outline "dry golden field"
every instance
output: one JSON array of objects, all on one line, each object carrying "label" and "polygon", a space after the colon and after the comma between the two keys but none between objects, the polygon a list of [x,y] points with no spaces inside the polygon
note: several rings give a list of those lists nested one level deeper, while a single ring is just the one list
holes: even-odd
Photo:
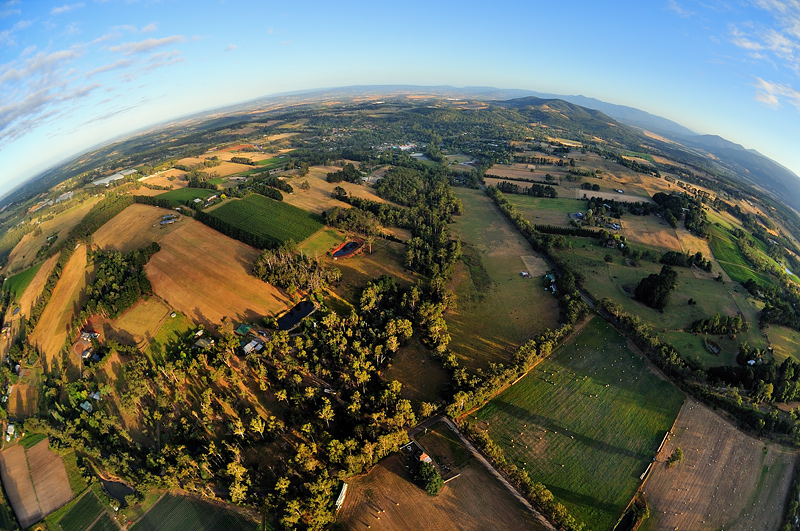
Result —
[{"label": "dry golden field", "polygon": [[[336,187],[340,186],[346,190],[349,195],[379,202],[386,202],[382,198],[378,197],[372,188],[366,185],[359,185],[345,182],[335,183],[328,183],[326,179],[327,173],[341,170],[341,167],[331,166],[316,166],[311,168],[308,174],[304,177],[295,177],[289,181],[295,191],[291,194],[284,194],[284,202],[311,212],[320,213],[335,206],[350,209],[350,205],[332,198],[331,194]],[[303,190],[300,186],[306,180],[310,186],[309,190]]]},{"label": "dry golden field", "polygon": [[228,237],[194,220],[184,219],[176,228],[160,240],[161,250],[153,255],[145,268],[155,293],[173,308],[197,322],[216,324],[226,317],[237,320],[253,320],[264,316],[275,315],[292,303],[283,292],[257,279],[250,274],[253,262],[259,251]]},{"label": "dry golden field", "polygon": [[103,338],[113,338],[124,344],[134,344],[141,349],[146,346],[170,314],[172,309],[156,296],[152,296],[145,300],[141,300],[114,321],[103,325]]},{"label": "dry golden field", "polygon": [[[680,529],[709,530],[727,529],[743,531],[757,529],[777,529],[782,517],[797,455],[795,451],[773,444],[768,444],[742,433],[731,424],[695,400],[689,399],[681,409],[670,437],[653,465],[653,470],[642,488],[649,506],[651,516],[642,527],[643,531]],[[665,462],[677,446],[684,451],[684,461],[668,469]]]},{"label": "dry golden field", "polygon": [[81,245],[74,253],[67,263],[55,289],[30,338],[30,342],[37,346],[43,357],[46,370],[50,370],[54,361],[68,338],[68,329],[79,307],[81,295],[93,272],[93,266],[87,266],[87,254],[85,245]]},{"label": "dry golden field", "polygon": [[8,263],[6,271],[11,272],[18,272],[30,266],[36,257],[36,253],[46,241],[47,237],[57,233],[59,238],[64,238],[85,216],[94,205],[98,202],[100,198],[92,197],[80,203],[57,215],[52,219],[41,223],[40,227],[42,231],[39,236],[34,236],[33,233],[26,234],[9,255]]},{"label": "dry golden field", "polygon": [[96,245],[105,250],[111,249],[123,252],[127,252],[147,245],[154,241],[158,241],[178,228],[189,220],[181,217],[175,224],[160,226],[161,217],[166,214],[173,213],[176,211],[140,204],[133,204],[106,223],[94,233],[93,240]]}]

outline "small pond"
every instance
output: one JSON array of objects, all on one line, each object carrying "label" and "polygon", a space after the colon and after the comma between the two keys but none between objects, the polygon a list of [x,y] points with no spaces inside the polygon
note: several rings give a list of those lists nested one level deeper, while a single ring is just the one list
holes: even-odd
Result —
[{"label": "small pond", "polygon": [[295,327],[302,320],[313,312],[315,307],[312,301],[304,300],[296,305],[280,318],[277,321],[278,330],[289,330]]},{"label": "small pond", "polygon": [[361,243],[354,241],[350,241],[342,247],[333,253],[333,257],[337,257],[336,258],[348,256],[352,254],[361,247]]},{"label": "small pond", "polygon": [[102,485],[104,489],[108,494],[111,497],[119,501],[124,507],[125,501],[125,496],[134,493],[134,490],[122,482],[113,481],[101,479]]}]

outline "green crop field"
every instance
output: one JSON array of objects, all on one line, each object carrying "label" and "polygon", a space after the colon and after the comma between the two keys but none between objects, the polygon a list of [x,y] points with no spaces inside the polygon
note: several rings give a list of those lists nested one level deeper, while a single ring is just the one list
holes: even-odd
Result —
[{"label": "green crop field", "polygon": [[[508,363],[511,355],[520,344],[548,328],[556,326],[559,313],[556,299],[544,290],[541,278],[547,269],[546,262],[535,256],[529,244],[503,216],[491,200],[481,191],[456,187],[455,192],[462,202],[465,209],[452,226],[453,232],[462,242],[463,259],[457,266],[451,286],[455,293],[455,306],[445,315],[452,340],[449,347],[464,365],[472,368],[487,367],[489,362]],[[539,270],[530,271],[534,278],[523,278],[519,272],[528,269],[521,256],[532,256],[532,262]]]},{"label": "green crop field", "polygon": [[3,289],[10,291],[15,299],[18,299],[29,285],[40,268],[42,264],[40,263],[8,278]]},{"label": "green crop field", "polygon": [[104,510],[95,494],[89,490],[60,520],[59,524],[63,531],[85,531],[89,526]]},{"label": "green crop field", "polygon": [[[581,211],[585,211],[587,205],[586,201],[567,198],[539,198],[516,194],[504,194],[510,203],[516,207],[526,220],[533,224],[565,226],[570,226],[570,221],[568,214]],[[521,186],[525,183],[515,183]]]},{"label": "green crop field", "polygon": [[132,527],[132,531],[213,531],[217,530],[242,531],[255,531],[259,528],[258,524],[233,511],[186,497],[166,495],[146,513],[144,517]]},{"label": "green crop field", "polygon": [[120,529],[117,523],[106,513],[100,517],[97,521],[88,531],[116,531]]},{"label": "green crop field", "polygon": [[291,240],[301,242],[319,230],[323,226],[315,215],[291,205],[256,194],[252,194],[243,199],[226,203],[214,210],[209,214],[241,230],[259,237],[284,242]]},{"label": "green crop field", "polygon": [[204,199],[217,192],[208,189],[190,188],[183,188],[166,192],[155,196],[159,199],[168,199],[175,207],[183,205],[188,201],[190,202],[197,198]]},{"label": "green crop field", "polygon": [[477,412],[478,425],[487,427],[492,439],[505,450],[507,459],[525,469],[533,479],[546,485],[558,500],[565,504],[572,515],[592,529],[612,529],[640,484],[639,478],[652,460],[665,434],[671,427],[682,405],[683,396],[672,384],[656,375],[647,361],[628,350],[625,339],[602,319],[595,318],[580,332],[534,369],[522,380],[502,393]]},{"label": "green crop field", "polygon": [[257,162],[258,166],[260,166],[262,171],[275,169],[285,165],[289,159],[285,158],[277,157],[266,159]]}]

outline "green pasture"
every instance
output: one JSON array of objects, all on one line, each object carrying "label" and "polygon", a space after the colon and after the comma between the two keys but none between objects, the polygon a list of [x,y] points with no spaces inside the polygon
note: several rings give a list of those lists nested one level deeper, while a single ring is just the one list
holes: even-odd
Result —
[{"label": "green pasture", "polygon": [[40,263],[8,278],[5,284],[4,289],[11,292],[15,300],[20,298],[33,279],[43,263]]},{"label": "green pasture", "polygon": [[324,227],[298,245],[298,250],[313,256],[323,256],[345,240],[345,235],[333,228]]},{"label": "green pasture", "polygon": [[63,531],[86,531],[90,525],[104,510],[96,495],[90,489],[81,499],[76,502],[66,514],[62,517],[58,523]]},{"label": "green pasture", "polygon": [[520,344],[546,329],[557,325],[559,313],[557,302],[551,294],[545,292],[540,277],[546,268],[545,262],[540,262],[542,271],[536,272],[534,278],[524,278],[519,274],[526,268],[521,256],[535,255],[530,245],[502,215],[491,200],[480,190],[456,188],[455,193],[462,201],[464,210],[451,227],[455,236],[461,239],[464,258],[457,266],[451,286],[455,293],[455,305],[445,315],[452,340],[449,348],[458,356],[460,363],[472,368],[487,367],[489,363],[508,362],[511,355]]},{"label": "green pasture", "polygon": [[165,199],[170,201],[174,207],[184,205],[186,201],[190,202],[197,198],[204,200],[209,196],[216,193],[214,190],[195,188],[183,188],[179,189],[173,190],[155,196],[159,199]]},{"label": "green pasture", "polygon": [[259,529],[258,524],[231,510],[190,498],[168,494],[164,497],[146,513],[144,517],[132,527],[132,531],[213,531],[218,530],[255,531]]},{"label": "green pasture", "polygon": [[523,379],[499,395],[477,412],[475,419],[480,426],[487,427],[494,442],[503,447],[508,460],[525,469],[533,480],[541,482],[566,506],[572,515],[592,529],[612,529],[640,484],[640,476],[651,462],[665,434],[671,427],[683,402],[683,395],[668,382],[655,374],[647,361],[627,349],[625,339],[602,319],[595,318],[581,331],[535,368]]},{"label": "green pasture", "polygon": [[780,364],[787,358],[792,357],[795,361],[800,362],[800,332],[787,327],[771,325],[766,331],[773,349],[773,354],[777,363]]},{"label": "green pasture", "polygon": [[227,202],[211,212],[210,215],[226,222],[241,231],[281,242],[292,240],[300,243],[323,227],[317,216],[294,206],[256,194],[251,194],[243,199]]},{"label": "green pasture", "polygon": [[[505,196],[527,221],[534,224],[570,226],[569,213],[584,212],[588,209],[586,201],[567,198],[540,198],[516,194],[505,194]],[[516,183],[523,187],[525,183]],[[556,191],[564,191],[556,187]]]}]

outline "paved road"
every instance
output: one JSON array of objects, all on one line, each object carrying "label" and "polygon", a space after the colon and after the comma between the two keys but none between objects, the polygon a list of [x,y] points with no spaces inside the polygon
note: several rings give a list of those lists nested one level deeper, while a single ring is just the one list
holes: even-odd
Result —
[{"label": "paved road", "polygon": [[556,529],[542,514],[538,512],[518,490],[510,483],[506,479],[483,455],[471,442],[462,435],[455,424],[448,417],[437,415],[426,420],[412,428],[408,431],[409,437],[415,442],[414,436],[421,431],[426,429],[439,422],[445,423],[477,460],[517,499],[528,509],[545,528],[551,531],[556,531]]}]

